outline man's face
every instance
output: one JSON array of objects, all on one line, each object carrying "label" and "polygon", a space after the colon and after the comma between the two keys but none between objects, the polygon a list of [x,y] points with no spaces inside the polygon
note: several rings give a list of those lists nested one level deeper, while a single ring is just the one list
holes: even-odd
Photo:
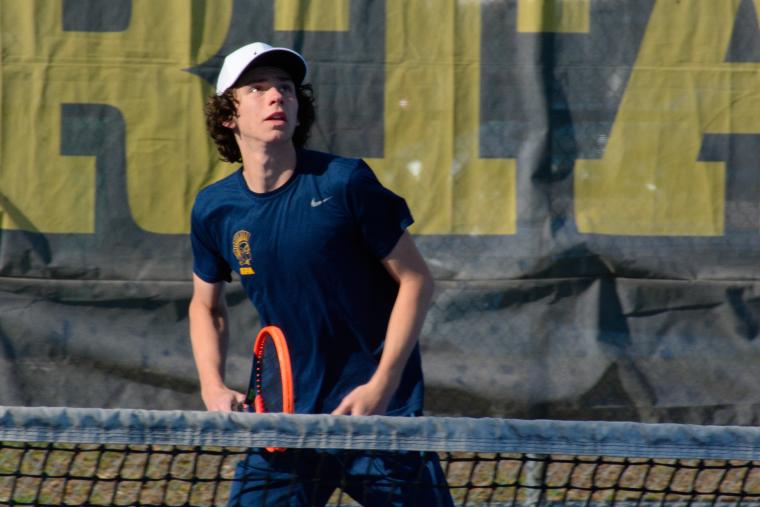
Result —
[{"label": "man's face", "polygon": [[239,143],[253,147],[273,143],[292,142],[292,137],[297,125],[298,104],[295,86],[289,74],[281,69],[273,67],[255,67],[244,72],[236,83],[233,93],[237,103],[237,117],[224,126],[234,129]]}]

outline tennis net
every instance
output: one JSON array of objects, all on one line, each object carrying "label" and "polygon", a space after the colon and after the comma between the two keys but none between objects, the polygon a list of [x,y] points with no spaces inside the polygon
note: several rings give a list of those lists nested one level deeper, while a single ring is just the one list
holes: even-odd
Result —
[{"label": "tennis net", "polygon": [[[433,453],[439,457],[455,505],[760,505],[760,428],[604,422],[541,421],[429,417],[409,418],[191,412],[22,407],[0,407],[0,505],[226,505],[238,464],[250,448],[285,447],[291,456],[313,459],[318,448],[340,453]],[[352,490],[345,478],[326,478],[339,486],[327,505],[358,505],[342,491]]]}]

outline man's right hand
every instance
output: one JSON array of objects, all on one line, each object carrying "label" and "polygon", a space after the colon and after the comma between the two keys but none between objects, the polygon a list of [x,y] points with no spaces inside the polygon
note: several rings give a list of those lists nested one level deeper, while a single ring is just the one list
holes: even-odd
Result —
[{"label": "man's right hand", "polygon": [[202,399],[208,411],[219,411],[224,412],[241,411],[245,400],[245,395],[237,391],[230,389],[225,386],[201,391]]}]

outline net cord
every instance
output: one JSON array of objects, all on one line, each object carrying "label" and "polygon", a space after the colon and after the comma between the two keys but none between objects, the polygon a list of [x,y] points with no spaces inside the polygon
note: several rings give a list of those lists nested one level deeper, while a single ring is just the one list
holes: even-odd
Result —
[{"label": "net cord", "polygon": [[624,422],[602,422],[450,417],[333,416],[326,415],[229,413],[193,411],[170,411],[127,409],[101,409],[58,407],[0,407],[0,440],[16,442],[102,443],[242,447],[266,447],[405,450],[453,452],[457,451],[639,457],[646,458],[760,460],[760,428],[733,426],[710,426]]}]

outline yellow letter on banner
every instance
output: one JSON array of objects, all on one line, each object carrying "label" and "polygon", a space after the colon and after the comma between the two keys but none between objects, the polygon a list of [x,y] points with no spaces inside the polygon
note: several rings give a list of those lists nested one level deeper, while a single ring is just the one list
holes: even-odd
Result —
[{"label": "yellow letter on banner", "polygon": [[514,160],[484,160],[478,156],[479,114],[479,80],[480,10],[479,1],[451,2],[446,1],[418,2],[386,0],[385,158],[369,161],[384,182],[407,198],[417,218],[416,234],[513,234],[516,230],[516,165]]},{"label": "yellow letter on banner", "polygon": [[[3,56],[1,67],[2,119],[0,161],[0,227],[62,233],[93,233],[95,180],[93,158],[60,156],[62,103],[108,104],[120,110],[126,125],[127,181],[130,207],[136,224],[147,230],[164,233],[187,233],[190,203],[218,158],[210,146],[204,126],[203,103],[212,88],[186,69],[211,57],[221,45],[228,27],[232,0],[214,1],[213,8],[204,8],[203,2],[133,0],[129,27],[121,32],[82,32],[62,31],[62,3],[45,0],[2,0],[0,20]],[[210,178],[221,175],[218,168]]]},{"label": "yellow letter on banner", "polygon": [[518,0],[517,30],[522,33],[533,32],[583,33],[589,32],[590,18],[590,7],[589,0]]},{"label": "yellow letter on banner", "polygon": [[93,160],[60,156],[60,96],[64,87],[76,95],[77,83],[66,83],[60,71],[63,62],[56,66],[51,64],[60,60],[62,34],[60,2],[34,2],[26,0],[3,0],[0,4],[0,36],[2,40],[2,59],[0,63],[0,123],[0,228],[48,232],[92,232],[94,227],[95,180]]},{"label": "yellow letter on banner", "polygon": [[311,0],[307,1],[295,0],[275,0],[274,27],[276,31],[329,31],[336,32],[349,30],[349,0]]},{"label": "yellow letter on banner", "polygon": [[725,163],[697,161],[704,135],[710,133],[760,133],[760,89],[759,66],[755,64],[724,63],[740,0],[663,0],[656,3],[602,160],[578,160],[575,173],[576,219],[580,232],[622,235],[684,235],[709,236],[723,234]]}]

